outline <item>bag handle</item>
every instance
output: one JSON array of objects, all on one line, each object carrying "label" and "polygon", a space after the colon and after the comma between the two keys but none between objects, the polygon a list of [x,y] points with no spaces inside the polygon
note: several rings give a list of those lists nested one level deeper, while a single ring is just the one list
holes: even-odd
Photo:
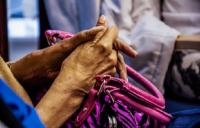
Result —
[{"label": "bag handle", "polygon": [[147,106],[149,105],[144,105],[131,99],[131,98],[124,95],[120,93],[116,92],[115,92],[113,93],[112,93],[116,98],[122,100],[120,101],[128,103],[131,106],[138,111],[142,112],[157,120],[158,120],[164,124],[165,124],[169,123],[172,117],[171,116],[171,115],[165,112],[159,108],[155,107]]},{"label": "bag handle", "polygon": [[[123,94],[119,92],[121,91],[113,91],[112,93],[116,98],[121,100],[129,104],[134,107],[134,109],[138,110],[145,113],[145,114],[149,115],[155,119],[156,119],[165,124],[169,122],[171,118],[171,115],[161,110],[165,108],[165,102],[163,96],[160,92],[150,81],[145,78],[140,74],[136,71],[127,65],[126,64],[126,68],[129,76],[134,79],[141,84],[149,91],[154,95],[152,95],[135,86],[128,82],[124,81],[124,83],[123,88],[130,93],[138,98],[138,101],[133,100],[128,94]],[[117,78],[111,77],[111,79],[115,80]],[[121,78],[120,81],[122,81]]]},{"label": "bag handle", "polygon": [[[134,94],[148,103],[159,108],[164,109],[165,108],[165,100],[164,100],[163,96],[160,91],[156,88],[156,86],[154,85],[152,83],[141,75],[141,74],[140,74],[129,66],[130,66],[126,65],[127,72],[129,77],[130,76],[131,78],[135,79],[138,83],[140,83],[143,87],[145,87],[150,93],[148,93],[146,91],[143,91],[142,89],[140,89],[137,87],[133,85],[131,83],[127,83],[128,84],[128,86],[125,86],[127,88],[127,90],[130,90]],[[152,93],[152,94],[149,94]]]},{"label": "bag handle", "polygon": [[[122,87],[118,86],[119,87],[111,87],[115,90],[115,88],[120,88],[130,92],[136,96],[138,97],[138,101],[133,100],[127,93],[123,94],[119,89],[116,89],[116,91],[111,91],[110,92],[114,97],[122,101],[127,103],[135,109],[146,114],[155,119],[158,120],[164,124],[167,124],[171,119],[171,115],[161,110],[165,106],[163,97],[162,95],[156,87],[150,82],[136,71],[133,69],[127,66],[127,70],[129,74],[132,78],[136,78],[138,80],[150,91],[156,96],[151,95],[146,92],[123,80],[119,78],[108,76],[107,75],[103,76],[98,76],[97,79],[97,83],[94,88],[90,89],[88,96],[82,107],[83,107],[77,116],[75,123],[76,126],[80,126],[93,110],[94,106],[98,93],[103,91],[104,90],[111,89],[109,88],[113,85],[109,85],[109,82],[113,80],[114,81],[120,81]],[[153,103],[154,100],[157,103]],[[158,103],[159,105],[155,104]]]},{"label": "bag handle", "polygon": [[57,41],[57,39],[60,39],[61,40],[73,37],[74,35],[68,32],[66,32],[58,30],[47,30],[46,32],[45,30],[45,35],[48,43],[50,46],[55,44]]}]

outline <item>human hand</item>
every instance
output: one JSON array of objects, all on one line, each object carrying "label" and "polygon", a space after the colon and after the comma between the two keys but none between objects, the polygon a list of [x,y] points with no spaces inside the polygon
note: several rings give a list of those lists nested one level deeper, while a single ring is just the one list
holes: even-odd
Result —
[{"label": "human hand", "polygon": [[[78,108],[83,99],[84,96],[94,84],[96,75],[102,75],[107,74],[114,75],[116,71],[116,66],[119,60],[116,50],[120,50],[133,57],[137,54],[135,51],[127,45],[120,41],[116,44],[117,36],[117,31],[116,27],[108,28],[108,30],[105,26],[105,29],[98,32],[94,39],[82,44],[71,53],[62,63],[61,70],[59,74],[48,91],[39,103],[36,108],[38,113],[45,124],[47,128],[52,126],[56,127],[60,127]],[[52,42],[55,43],[53,38]],[[63,39],[64,36],[61,35]]]},{"label": "human hand", "polygon": [[[122,54],[119,52],[121,51],[128,55],[132,57],[135,57],[137,54],[137,52],[132,48],[124,41],[118,37],[117,38],[115,41],[114,46],[113,48],[116,49],[112,51],[116,52],[117,50],[118,58],[118,59],[116,67],[117,71],[118,71],[119,77],[126,80],[127,78],[127,74],[125,66],[125,63]],[[64,39],[73,37],[73,34],[67,32],[55,30],[49,30],[45,32],[49,45],[53,45],[57,43],[57,40],[62,40]],[[97,26],[102,26],[107,27],[106,20],[104,16],[102,16],[98,19],[97,24]],[[104,35],[104,31],[97,33],[97,39]]]},{"label": "human hand", "polygon": [[[72,77],[72,76],[77,79],[77,84],[81,82],[80,86],[69,86],[69,90],[72,89],[82,88],[86,93],[91,87],[93,83],[94,85],[95,77],[98,75],[102,75],[107,74],[114,75],[116,71],[115,67],[117,63],[117,54],[116,50],[113,49],[113,44],[117,36],[118,32],[117,28],[113,26],[114,27],[108,28],[105,27],[105,29],[101,31],[105,32],[104,33],[101,37],[97,34],[94,40],[89,41],[83,44],[82,44],[78,47],[64,60],[62,65],[61,67],[61,71],[58,77],[61,78],[63,77],[63,81],[65,80],[66,82],[66,76]],[[59,81],[62,81],[60,78]]]},{"label": "human hand", "polygon": [[72,38],[63,40],[53,46],[43,49],[35,51],[27,55],[19,60],[15,62],[10,64],[10,68],[16,78],[24,85],[43,85],[49,82],[49,81],[53,81],[58,74],[60,70],[61,64],[66,57],[79,45],[84,42],[85,42],[94,38],[96,34],[104,28],[105,27],[96,27],[80,32],[73,37]]},{"label": "human hand", "polygon": [[36,109],[42,120],[47,127],[59,127],[77,110],[85,95],[93,85],[95,83],[95,79],[96,75],[102,75],[107,74],[114,75],[116,71],[115,67],[117,63],[117,54],[115,50],[113,50],[113,43],[117,36],[117,27],[112,27],[110,28],[105,28],[103,36],[99,38],[99,36],[94,39],[80,45],[63,61],[59,75],[58,75],[48,91],[44,96],[36,107]]},{"label": "human hand", "polygon": [[[137,52],[133,48],[128,45],[128,43],[118,37],[117,37],[114,43],[114,48],[117,52],[117,63],[116,68],[120,78],[124,79],[125,80],[129,79],[127,77],[127,72],[124,59],[121,53],[119,52],[121,51],[133,58],[137,55]],[[95,26],[102,26],[106,27],[108,26],[107,23],[106,19],[104,15],[103,15],[101,16],[100,16],[97,22],[97,25]],[[102,36],[104,32],[102,31],[97,34],[97,36],[101,37]]]}]

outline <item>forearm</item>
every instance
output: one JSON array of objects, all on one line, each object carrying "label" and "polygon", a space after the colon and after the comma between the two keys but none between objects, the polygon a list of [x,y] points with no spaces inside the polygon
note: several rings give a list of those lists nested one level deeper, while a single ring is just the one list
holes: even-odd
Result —
[{"label": "forearm", "polygon": [[77,89],[73,87],[79,87],[81,86],[79,85],[84,83],[76,79],[74,79],[78,78],[70,73],[67,73],[71,75],[68,75],[68,76],[63,73],[61,73],[56,79],[49,90],[48,91],[36,107],[36,109],[40,117],[47,128],[49,128],[54,127],[52,128],[60,127],[79,107],[84,97],[85,93],[77,88]]},{"label": "forearm", "polygon": [[46,85],[51,84],[54,79],[47,78],[47,75],[44,74],[46,73],[45,70],[42,68],[38,68],[38,66],[37,65],[41,64],[40,63],[36,61],[31,61],[31,55],[28,55],[22,59],[19,60],[15,62],[7,63],[10,68],[11,71],[15,77],[24,88],[28,89],[34,87],[38,86],[37,87]]},{"label": "forearm", "polygon": [[[32,86],[33,82],[35,85],[34,76],[34,75],[37,71],[36,70],[32,68],[31,63],[30,65],[24,64],[26,65],[20,64],[22,63],[21,60],[19,60],[15,62],[7,62],[7,64],[9,67],[11,71],[15,77],[20,83],[21,85],[22,83],[22,86],[26,88],[27,87]],[[24,66],[21,66],[22,65]]]},{"label": "forearm", "polygon": [[0,77],[4,79],[4,80],[10,87],[10,89],[11,87],[14,92],[15,90],[15,93],[19,96],[27,103],[31,105],[32,105],[32,103],[28,95],[24,89],[15,78],[10,70],[6,64],[0,56]]}]

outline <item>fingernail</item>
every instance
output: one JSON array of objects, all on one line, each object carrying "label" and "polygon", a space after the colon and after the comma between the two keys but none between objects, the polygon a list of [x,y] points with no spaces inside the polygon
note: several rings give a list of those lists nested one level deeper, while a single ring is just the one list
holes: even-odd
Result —
[{"label": "fingernail", "polygon": [[99,22],[103,24],[104,22],[105,24],[106,19],[107,18],[103,15],[102,14],[99,18]]}]

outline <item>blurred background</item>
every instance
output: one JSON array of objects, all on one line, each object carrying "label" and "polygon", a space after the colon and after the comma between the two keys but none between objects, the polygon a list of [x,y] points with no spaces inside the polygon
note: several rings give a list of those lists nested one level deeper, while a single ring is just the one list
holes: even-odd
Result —
[{"label": "blurred background", "polygon": [[39,14],[38,0],[7,0],[7,9],[8,23],[7,21],[8,28],[7,32],[8,30],[9,54],[9,59],[13,61],[14,60],[18,59],[31,51],[32,51],[38,48],[39,34],[39,17],[38,12]]}]

